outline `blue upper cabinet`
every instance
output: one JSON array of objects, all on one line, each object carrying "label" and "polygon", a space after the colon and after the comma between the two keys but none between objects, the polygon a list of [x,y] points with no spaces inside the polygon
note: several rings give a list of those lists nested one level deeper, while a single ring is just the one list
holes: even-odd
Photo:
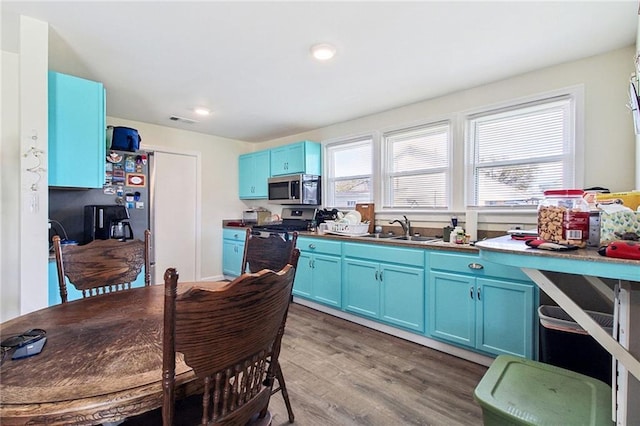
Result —
[{"label": "blue upper cabinet", "polygon": [[72,76],[50,71],[48,77],[48,96],[49,144],[48,159],[49,185],[61,187],[92,188],[102,188],[105,180],[106,136],[106,124],[105,91],[102,83],[87,80]]},{"label": "blue upper cabinet", "polygon": [[239,156],[239,199],[264,199],[268,198],[268,190],[267,181],[270,176],[270,150],[265,150]]},{"label": "blue upper cabinet", "polygon": [[287,175],[301,173],[315,175],[321,175],[321,144],[316,142],[308,141],[303,141],[294,144],[273,148],[271,150],[271,176]]}]

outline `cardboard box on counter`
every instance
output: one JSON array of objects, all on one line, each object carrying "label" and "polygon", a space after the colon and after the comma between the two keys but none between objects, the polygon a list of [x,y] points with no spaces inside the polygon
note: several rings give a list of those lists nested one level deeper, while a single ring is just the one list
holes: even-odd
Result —
[{"label": "cardboard box on counter", "polygon": [[596,194],[596,203],[609,204],[614,203],[621,204],[633,210],[633,211],[637,211],[640,204],[640,191],[631,191],[629,192],[605,193],[600,193]]}]

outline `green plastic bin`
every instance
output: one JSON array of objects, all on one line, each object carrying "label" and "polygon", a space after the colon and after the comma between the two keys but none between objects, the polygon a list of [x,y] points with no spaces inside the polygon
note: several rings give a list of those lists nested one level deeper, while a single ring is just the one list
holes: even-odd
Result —
[{"label": "green plastic bin", "polygon": [[509,355],[500,355],[494,361],[476,388],[474,395],[477,402],[482,406],[484,426],[499,425],[613,425],[611,411],[612,390],[610,386],[600,380],[555,366]]}]

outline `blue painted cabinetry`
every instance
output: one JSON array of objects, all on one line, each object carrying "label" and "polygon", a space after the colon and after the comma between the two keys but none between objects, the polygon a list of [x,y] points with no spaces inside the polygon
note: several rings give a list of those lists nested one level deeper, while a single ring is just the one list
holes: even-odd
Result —
[{"label": "blue painted cabinetry", "polygon": [[537,295],[534,284],[517,268],[497,264],[481,260],[475,255],[433,252],[429,254],[431,267],[428,290],[429,310],[428,329],[431,337],[494,355],[511,354],[530,358],[534,357],[535,306],[537,306]]},{"label": "blue painted cabinetry", "polygon": [[336,308],[341,308],[341,282],[342,260],[341,256],[342,246],[341,242],[322,239],[299,237],[297,241],[297,246],[301,251],[293,289],[294,295],[306,298]]},{"label": "blue painted cabinetry", "polygon": [[244,254],[245,241],[246,237],[246,232],[245,228],[229,229],[224,228],[223,231],[223,273],[225,276],[234,277],[241,275],[241,266]]},{"label": "blue painted cabinetry", "polygon": [[391,325],[408,329],[414,331],[425,332],[425,304],[424,251],[419,249],[409,249],[369,244],[344,243],[343,280],[343,308],[348,312],[382,321]]},{"label": "blue painted cabinetry", "polygon": [[271,149],[271,158],[270,162],[271,176],[286,175],[300,173],[316,175],[321,175],[321,144],[316,142],[308,141],[303,141],[298,143],[277,147]]},{"label": "blue painted cabinetry", "polygon": [[102,188],[105,180],[106,138],[105,111],[105,92],[102,83],[87,80],[72,76],[50,71],[48,77],[48,119],[49,125],[48,148],[48,166],[49,186],[88,188]]},{"label": "blue painted cabinetry", "polygon": [[270,176],[270,150],[265,150],[239,156],[239,199],[264,199],[268,198],[268,192],[267,181]]}]

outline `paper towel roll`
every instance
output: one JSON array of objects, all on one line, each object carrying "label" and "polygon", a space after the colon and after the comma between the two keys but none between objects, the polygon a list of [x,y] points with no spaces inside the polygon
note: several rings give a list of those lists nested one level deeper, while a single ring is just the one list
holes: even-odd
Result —
[{"label": "paper towel roll", "polygon": [[470,235],[470,241],[477,241],[478,237],[477,236],[478,216],[478,212],[475,210],[467,210],[465,217],[465,229],[466,233]]}]

